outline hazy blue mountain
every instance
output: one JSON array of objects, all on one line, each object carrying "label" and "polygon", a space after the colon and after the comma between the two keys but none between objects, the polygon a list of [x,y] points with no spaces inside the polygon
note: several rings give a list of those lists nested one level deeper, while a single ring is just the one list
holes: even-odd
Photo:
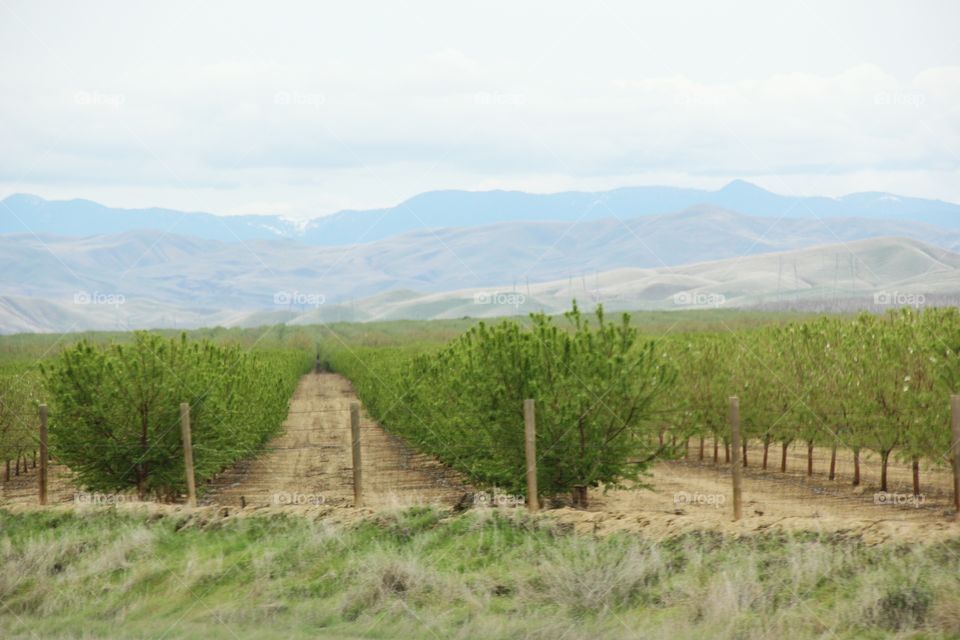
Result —
[{"label": "hazy blue mountain", "polygon": [[[516,315],[538,310],[560,312],[575,298],[588,308],[601,301],[608,309],[671,309],[756,306],[815,306],[826,309],[887,308],[895,304],[956,304],[960,297],[960,255],[922,242],[898,238],[872,238],[864,240],[680,266],[611,269],[584,277],[530,283],[510,281],[427,292],[404,289],[390,275],[373,271],[346,275],[346,268],[329,280],[310,279],[310,269],[276,264],[261,269],[236,271],[220,257],[188,274],[158,266],[101,281],[106,271],[96,273],[79,287],[73,282],[47,282],[44,295],[31,295],[23,291],[0,291],[0,329],[1,333],[170,327],[249,326],[275,323],[302,324],[346,320],[407,319]],[[373,295],[327,297],[319,293],[322,280],[331,291],[346,278],[357,285],[356,292],[383,290]],[[54,273],[68,265],[50,266]],[[59,256],[62,248],[50,245]]]},{"label": "hazy blue mountain", "polygon": [[[960,233],[922,224],[857,218],[771,220],[701,205],[674,214],[615,220],[501,222],[484,226],[415,231],[368,243],[345,246],[319,247],[288,239],[225,242],[156,231],[134,231],[80,238],[47,234],[0,234],[0,296],[5,300],[0,318],[0,332],[105,327],[104,323],[126,322],[131,326],[195,326],[199,324],[289,320],[309,314],[338,318],[344,309],[393,309],[406,314],[405,300],[419,299],[416,314],[449,312],[462,303],[448,297],[433,298],[447,292],[492,287],[525,290],[528,283],[559,282],[582,292],[594,288],[599,274],[626,269],[674,270],[705,261],[728,260],[727,269],[760,255],[832,244],[833,250],[816,253],[822,272],[839,274],[857,271],[857,257],[851,242],[888,235],[924,242],[945,254],[960,249]],[[793,267],[783,266],[784,279],[792,277]],[[358,306],[362,298],[374,302]]]},{"label": "hazy blue mountain", "polygon": [[702,204],[716,206],[752,216],[814,220],[848,217],[930,224],[949,229],[960,229],[960,204],[906,197],[883,193],[857,193],[838,198],[781,196],[743,181],[735,181],[716,191],[667,187],[630,187],[601,192],[569,192],[553,194],[534,194],[511,191],[438,191],[421,194],[391,208],[371,210],[348,210],[299,224],[275,215],[224,216],[159,209],[114,209],[86,200],[50,201],[34,196],[18,194],[0,201],[0,233],[50,233],[80,236],[110,234],[133,230],[154,230],[228,242],[280,238],[298,239],[313,245],[339,246],[373,241],[404,233],[429,229],[471,227],[503,222],[559,221],[566,222],[632,218],[674,212]]},{"label": "hazy blue mountain", "polygon": [[15,194],[0,201],[0,233],[26,233],[86,236],[121,233],[126,231],[151,230],[225,241],[233,241],[285,237],[295,237],[298,233],[298,226],[277,216],[221,216],[207,213],[189,212],[158,208],[136,209],[111,208],[89,200],[77,199],[65,201],[46,200],[37,196],[25,194]]}]

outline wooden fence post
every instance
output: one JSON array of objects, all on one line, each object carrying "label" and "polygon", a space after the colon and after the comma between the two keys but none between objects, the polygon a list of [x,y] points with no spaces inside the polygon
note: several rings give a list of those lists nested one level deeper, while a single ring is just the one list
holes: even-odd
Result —
[{"label": "wooden fence post", "polygon": [[536,461],[536,438],[535,415],[535,403],[533,399],[525,399],[523,405],[524,421],[527,492],[527,503],[529,512],[535,512],[539,510]]},{"label": "wooden fence post", "polygon": [[951,399],[952,446],[952,460],[954,475],[954,504],[956,511],[957,517],[960,518],[960,394],[952,394]]},{"label": "wooden fence post", "polygon": [[731,467],[732,471],[733,491],[734,522],[742,519],[741,456],[741,446],[740,423],[739,401],[738,397],[729,397],[730,409],[730,419],[733,457]]},{"label": "wooden fence post", "polygon": [[351,438],[352,446],[352,455],[354,499],[354,507],[362,506],[363,502],[362,493],[362,477],[361,454],[360,429],[360,408],[358,403],[352,403],[350,407]]},{"label": "wooden fence post", "polygon": [[197,502],[195,478],[194,464],[192,448],[192,439],[190,419],[190,407],[189,403],[184,402],[180,404],[180,417],[185,466],[185,470],[188,495],[188,506],[193,507],[197,507]]},{"label": "wooden fence post", "polygon": [[40,466],[38,475],[39,505],[47,505],[48,479],[48,437],[47,428],[48,410],[46,404],[39,404],[39,434]]}]

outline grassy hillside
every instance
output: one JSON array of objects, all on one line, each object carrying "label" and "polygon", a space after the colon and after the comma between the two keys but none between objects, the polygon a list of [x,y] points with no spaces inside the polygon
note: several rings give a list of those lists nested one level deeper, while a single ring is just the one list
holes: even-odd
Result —
[{"label": "grassy hillside", "polygon": [[123,637],[208,638],[520,638],[591,638],[956,637],[960,630],[960,544],[883,548],[866,546],[855,539],[828,538],[812,534],[789,538],[770,535],[737,540],[715,536],[688,536],[655,542],[636,537],[593,538],[567,534],[545,520],[531,520],[520,512],[503,514],[491,509],[455,517],[425,509],[390,513],[349,525],[282,515],[217,518],[214,511],[154,513],[108,510],[84,512],[0,513],[0,628],[6,638],[106,637],[123,628]]}]

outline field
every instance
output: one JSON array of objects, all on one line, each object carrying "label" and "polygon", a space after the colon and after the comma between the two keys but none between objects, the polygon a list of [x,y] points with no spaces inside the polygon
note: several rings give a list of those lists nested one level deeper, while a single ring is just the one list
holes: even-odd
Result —
[{"label": "field", "polygon": [[[404,367],[420,358],[442,357],[443,350],[475,322],[442,322],[209,332],[189,336],[267,353],[314,352],[335,369],[299,375],[284,419],[264,442],[202,479],[198,508],[162,489],[154,496],[89,487],[53,454],[47,507],[37,506],[37,472],[30,447],[0,489],[0,547],[4,569],[0,584],[0,624],[4,637],[102,637],[122,624],[126,637],[532,637],[960,637],[960,530],[954,517],[951,470],[935,457],[922,461],[922,494],[914,494],[914,461],[908,457],[889,457],[883,479],[881,455],[866,447],[859,453],[860,481],[854,485],[853,452],[839,446],[831,479],[829,440],[817,437],[810,474],[804,437],[772,439],[767,469],[761,469],[763,434],[745,425],[748,442],[743,482],[744,517],[734,523],[726,431],[700,428],[687,413],[675,428],[645,427],[654,447],[659,436],[663,454],[630,480],[591,483],[588,503],[574,507],[567,492],[543,494],[544,510],[529,515],[522,492],[483,480],[502,469],[451,459],[468,441],[438,448],[410,426],[396,421],[394,389],[414,389]],[[648,335],[670,340],[678,320],[685,325],[675,344],[729,328],[744,337],[806,317],[747,314],[633,319]],[[36,361],[51,363],[59,351],[45,337],[0,339],[10,371],[30,372]],[[354,504],[349,408],[358,404],[363,499]],[[119,334],[86,336],[95,344],[131,338]],[[787,443],[787,471],[780,471],[781,439]],[[494,441],[479,461],[502,455]],[[444,416],[438,414],[429,424],[439,431]]]}]

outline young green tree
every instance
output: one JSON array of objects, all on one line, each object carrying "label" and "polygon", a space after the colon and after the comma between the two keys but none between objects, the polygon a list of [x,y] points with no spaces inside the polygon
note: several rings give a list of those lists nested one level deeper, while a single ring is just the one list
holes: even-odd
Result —
[{"label": "young green tree", "polygon": [[658,403],[673,382],[673,374],[650,341],[642,339],[625,315],[619,323],[610,323],[599,308],[593,325],[576,306],[565,315],[569,326],[561,327],[544,314],[532,314],[528,328],[510,320],[493,326],[478,324],[441,350],[410,358],[397,350],[340,351],[331,358],[333,366],[352,379],[371,412],[385,427],[459,470],[475,483],[523,493],[525,474],[522,403],[527,397],[536,400],[538,482],[540,490],[547,495],[635,478],[655,459],[668,454],[668,446],[657,443],[657,432],[664,420]]},{"label": "young green tree", "polygon": [[117,491],[135,487],[141,499],[150,493],[169,499],[180,493],[185,485],[179,407],[182,402],[190,403],[196,476],[200,482],[236,460],[250,455],[280,428],[297,375],[306,371],[310,360],[305,352],[273,359],[235,347],[216,346],[208,342],[188,342],[185,336],[173,340],[145,332],[137,332],[130,344],[114,344],[98,347],[84,341],[66,350],[44,372],[52,403],[50,423],[51,451],[77,475],[80,484],[97,491]]}]

